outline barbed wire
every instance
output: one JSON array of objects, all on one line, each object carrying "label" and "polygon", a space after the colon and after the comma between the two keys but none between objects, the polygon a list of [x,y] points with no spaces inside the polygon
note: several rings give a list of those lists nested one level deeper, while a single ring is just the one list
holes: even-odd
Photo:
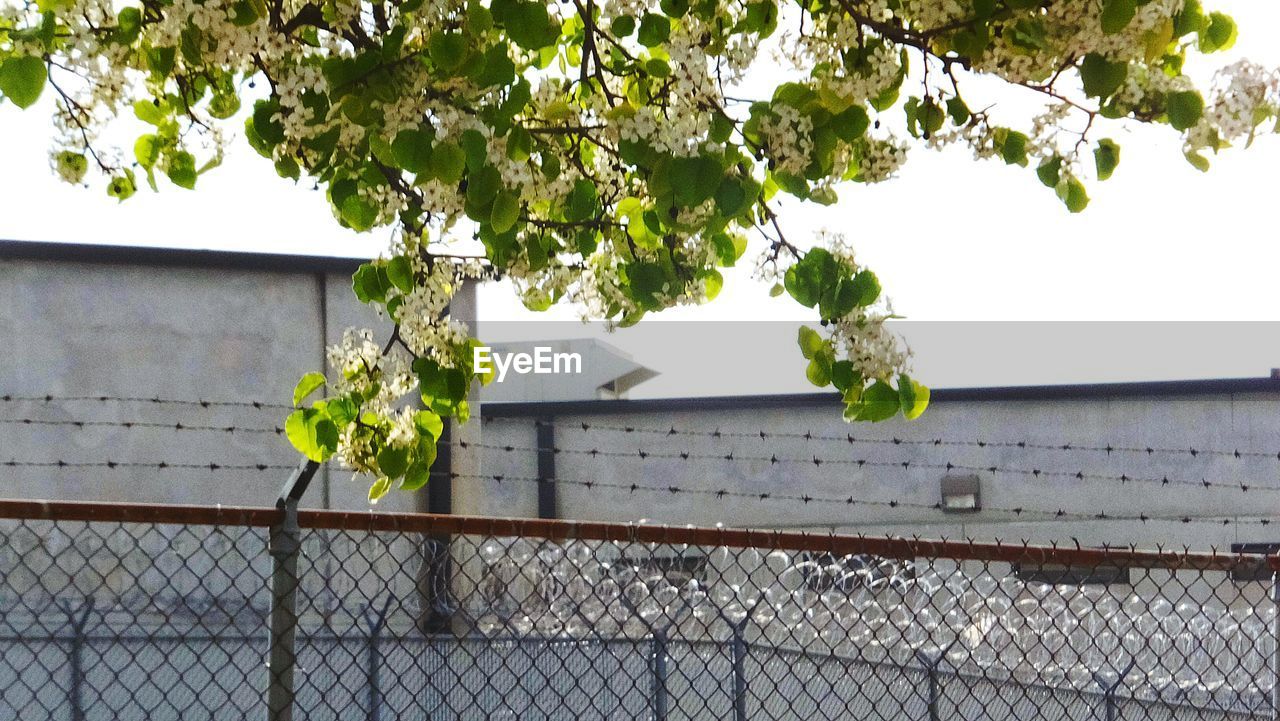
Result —
[{"label": "barbed wire", "polygon": [[850,466],[860,468],[888,468],[906,470],[917,468],[950,472],[959,471],[999,474],[1009,474],[1035,478],[1060,478],[1082,481],[1106,481],[1110,482],[1159,485],[1163,487],[1182,486],[1209,489],[1221,488],[1247,492],[1251,490],[1280,492],[1280,487],[1260,485],[1249,482],[1229,483],[1221,481],[1180,479],[1163,476],[1158,478],[1126,474],[1109,474],[1089,472],[1015,468],[992,465],[984,466],[950,462],[936,463],[913,460],[885,461],[862,458],[838,458],[813,456],[809,458],[781,456],[774,454],[768,456],[739,454],[732,451],[724,454],[654,451],[641,448],[634,451],[624,451],[537,446],[522,446],[459,441],[461,448],[472,446],[484,449],[511,452],[567,454],[587,456],[595,458],[627,458],[639,460],[718,461],[731,463],[742,462],[811,465],[817,467],[828,465]]},{"label": "barbed wire", "polygon": [[[716,439],[748,439],[753,440],[786,439],[854,445],[865,444],[872,445],[989,448],[1008,448],[1062,452],[1089,452],[1110,455],[1121,453],[1147,455],[1185,455],[1195,458],[1206,456],[1240,459],[1247,458],[1261,458],[1280,460],[1280,451],[1270,452],[1188,447],[1140,446],[1112,443],[1097,444],[1069,442],[1052,443],[1023,440],[968,440],[940,438],[872,437],[859,436],[852,433],[838,434],[773,430],[731,431],[717,429],[710,431],[694,430],[672,426],[664,428],[577,421],[570,423],[533,419],[534,426],[549,426],[558,429],[578,429],[584,432],[599,431],[641,435],[702,437]],[[525,423],[527,419],[510,417],[484,416],[484,422]]]},{"label": "barbed wire", "polygon": [[71,427],[81,429],[95,427],[134,429],[150,429],[169,430],[179,432],[189,431],[196,432],[218,432],[230,434],[239,433],[284,435],[283,427],[252,427],[232,425],[213,425],[186,423],[180,421],[171,423],[144,421],[60,420],[52,420],[25,418],[0,418],[0,425]]},{"label": "barbed wire", "polygon": [[295,464],[243,463],[222,463],[214,461],[207,463],[175,462],[169,461],[117,461],[113,460],[95,461],[80,461],[59,459],[39,461],[10,459],[0,461],[0,467],[16,468],[73,469],[103,468],[112,470],[131,469],[170,470],[239,471],[295,470]]},{"label": "barbed wire", "polygon": [[[770,503],[798,503],[804,505],[832,505],[848,508],[858,507],[942,511],[942,505],[902,500],[863,499],[852,496],[838,497],[803,494],[741,491],[724,488],[716,489],[686,487],[673,484],[654,485],[650,484],[568,479],[563,477],[543,477],[502,474],[465,474],[456,472],[434,471],[429,475],[442,478],[483,480],[501,484],[509,482],[533,484],[551,484],[575,486],[591,490],[600,489],[620,491],[630,494],[643,493],[673,496],[697,496],[713,498],[717,500],[736,499]],[[1024,507],[1003,508],[983,506],[980,512],[1005,514],[1016,519],[1035,518],[1057,520],[1167,522],[1183,524],[1205,524],[1222,526],[1243,525],[1269,526],[1280,524],[1280,517],[1199,516],[1192,514],[1179,514],[1132,512],[1112,514],[1105,511],[1085,512],[1062,509],[1053,510]],[[986,523],[992,520],[971,514],[954,518],[954,523]],[[918,519],[887,519],[881,525],[885,525]],[[827,522],[816,522],[812,525],[827,526]]]},{"label": "barbed wire", "polygon": [[[864,507],[891,509],[942,511],[942,504],[896,499],[867,499],[854,496],[833,496],[788,492],[757,492],[724,488],[689,487],[675,484],[656,484],[501,474],[467,474],[450,471],[431,471],[430,476],[438,478],[482,480],[497,483],[557,484],[593,490],[612,490],[629,494],[644,493],[671,496],[700,496],[718,500],[735,499],[766,503],[791,503],[806,506],[826,505],[845,508]],[[1086,512],[1063,509],[1047,509],[1021,506],[1008,508],[983,506],[980,511],[987,514],[1003,514],[1007,520],[1035,518],[1052,520],[1170,522],[1183,524],[1238,525],[1280,525],[1280,519],[1267,517],[1209,516],[1128,511],[1122,513]],[[80,470],[93,468],[113,470],[142,469],[159,471],[182,470],[209,471],[287,471],[295,469],[294,465],[263,463],[195,463],[163,461],[84,461],[59,459],[39,461],[12,459],[0,462],[0,467]],[[967,520],[957,517],[955,523],[973,522],[984,523],[994,519],[966,515]],[[885,519],[884,524],[910,521],[915,519]],[[816,521],[814,525],[830,525]]]},{"label": "barbed wire", "polygon": [[78,402],[117,403],[133,403],[210,408],[215,407],[233,407],[263,409],[293,409],[293,405],[255,400],[224,400],[184,399],[156,397],[96,395],[28,395],[0,394],[0,402],[9,403],[29,402],[34,403]]}]

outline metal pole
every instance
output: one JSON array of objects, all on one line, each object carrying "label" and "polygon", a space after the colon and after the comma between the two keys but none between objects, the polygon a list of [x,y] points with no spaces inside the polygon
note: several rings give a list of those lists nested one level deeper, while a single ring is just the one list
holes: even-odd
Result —
[{"label": "metal pole", "polygon": [[72,618],[72,626],[73,634],[69,651],[69,689],[70,715],[71,721],[85,721],[85,712],[82,693],[84,680],[83,653],[87,623],[94,606],[94,600],[91,596],[86,602],[79,616]]},{"label": "metal pole", "polygon": [[1275,677],[1273,681],[1272,702],[1273,718],[1280,720],[1280,571],[1273,572],[1272,600],[1277,610],[1273,623],[1273,673]]},{"label": "metal pole", "polygon": [[301,544],[301,530],[298,524],[297,507],[300,499],[319,467],[318,463],[305,459],[284,486],[277,500],[277,506],[282,512],[281,520],[270,528],[268,551],[273,561],[268,674],[267,721],[292,721],[295,695],[294,684],[294,672],[296,665],[295,633],[297,624],[296,594],[298,582],[298,560]]},{"label": "metal pole", "polygon": [[370,721],[379,721],[381,714],[382,694],[380,686],[380,670],[382,663],[382,657],[380,645],[381,639],[381,633],[385,625],[387,612],[390,604],[390,596],[381,610],[374,614],[371,609],[366,611],[366,618],[369,628],[369,633],[366,641],[367,687],[367,702]]},{"label": "metal pole", "polygon": [[539,518],[552,519],[559,517],[556,481],[555,440],[555,427],[552,417],[546,417],[536,422],[536,435],[538,478],[538,494],[537,505]]},{"label": "metal pole", "polygon": [[667,640],[664,632],[659,631],[654,634],[652,640],[652,652],[651,667],[653,672],[652,683],[652,693],[654,701],[654,721],[666,721],[668,713],[667,677],[668,673]]},{"label": "metal pole", "polygon": [[745,669],[745,660],[747,652],[747,648],[743,634],[746,618],[742,622],[733,626],[733,646],[734,700],[734,721],[747,721],[746,701],[747,683]]},{"label": "metal pole", "polygon": [[937,669],[937,664],[935,663],[928,666],[928,712],[930,721],[940,721],[939,705],[941,694],[940,684]]},{"label": "metal pole", "polygon": [[[418,572],[417,582],[420,606],[417,622],[419,632],[425,635],[445,633],[451,629],[451,614],[449,608],[449,596],[452,576],[451,535],[434,533],[423,535],[423,561]],[[453,502],[451,474],[455,465],[452,452],[453,422],[446,418],[441,436],[437,442],[437,456],[433,467],[443,472],[434,473],[427,487],[426,512],[433,514],[451,515]]]}]

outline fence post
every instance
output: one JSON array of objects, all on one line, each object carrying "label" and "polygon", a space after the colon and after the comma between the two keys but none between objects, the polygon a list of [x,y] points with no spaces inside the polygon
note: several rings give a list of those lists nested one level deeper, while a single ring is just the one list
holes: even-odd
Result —
[{"label": "fence post", "polygon": [[941,689],[938,668],[945,656],[946,651],[950,649],[950,646],[935,658],[931,658],[927,653],[917,650],[916,659],[923,661],[927,674],[927,708],[929,721],[940,721],[939,705],[941,697]]},{"label": "fence post", "polygon": [[367,703],[370,721],[379,721],[381,714],[382,694],[380,686],[380,668],[382,664],[382,658],[380,645],[381,639],[381,633],[385,625],[391,599],[389,596],[380,611],[373,612],[372,607],[366,610],[366,620],[369,631],[366,641],[367,687]]},{"label": "fence post", "polygon": [[744,637],[744,627],[750,616],[748,615],[742,622],[733,624],[733,637],[732,650],[733,654],[734,694],[734,715],[735,721],[747,721],[746,705],[747,683],[745,669],[745,660],[747,652],[747,647]]},{"label": "fence post", "polygon": [[652,641],[652,653],[651,666],[653,674],[651,689],[654,701],[654,721],[666,721],[668,714],[668,704],[667,681],[668,672],[667,643],[665,631],[658,631],[653,634]]},{"label": "fence post", "polygon": [[[85,712],[82,692],[84,681],[83,652],[87,623],[95,605],[95,598],[88,597],[78,617],[72,615],[71,622],[73,634],[70,642],[69,657],[69,682],[68,689],[71,721],[85,721]],[[73,612],[68,605],[67,612],[70,616]]]},{"label": "fence post", "polygon": [[1094,673],[1095,682],[1104,688],[1105,714],[1105,721],[1116,721],[1118,714],[1118,709],[1116,703],[1116,691],[1136,664],[1136,658],[1131,660],[1124,670],[1119,673],[1114,681],[1104,686],[1103,677],[1098,671]]},{"label": "fence post", "polygon": [[267,721],[292,721],[295,696],[294,675],[296,664],[295,634],[297,623],[296,593],[298,584],[298,558],[301,546],[301,530],[298,523],[297,509],[299,501],[320,465],[314,461],[304,460],[286,482],[277,500],[277,508],[282,511],[281,520],[270,528],[268,551],[273,561],[268,674]]},{"label": "fence post", "polygon": [[1273,672],[1276,676],[1273,680],[1272,699],[1273,718],[1280,721],[1280,569],[1273,573],[1273,581],[1271,596],[1276,611],[1273,621]]}]

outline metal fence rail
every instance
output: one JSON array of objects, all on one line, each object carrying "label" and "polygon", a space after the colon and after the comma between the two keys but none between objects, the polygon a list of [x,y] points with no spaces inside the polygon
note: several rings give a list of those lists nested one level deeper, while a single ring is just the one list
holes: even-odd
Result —
[{"label": "metal fence rail", "polygon": [[110,505],[0,501],[0,718],[117,721],[262,718],[347,719],[880,719],[886,721],[1080,719],[1103,721],[1275,718],[1277,631],[1273,558],[931,542],[780,533],[438,516]]}]

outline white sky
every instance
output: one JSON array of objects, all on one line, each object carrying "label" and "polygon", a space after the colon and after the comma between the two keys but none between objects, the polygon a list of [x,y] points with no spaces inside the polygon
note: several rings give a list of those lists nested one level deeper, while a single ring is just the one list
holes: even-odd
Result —
[{"label": "white sky", "polygon": [[[819,226],[843,231],[854,241],[862,261],[878,273],[898,312],[916,321],[1280,320],[1276,277],[1280,264],[1276,211],[1276,169],[1280,164],[1280,137],[1264,137],[1251,149],[1216,157],[1212,172],[1202,175],[1182,159],[1177,135],[1166,127],[1129,133],[1106,131],[1123,145],[1123,160],[1113,180],[1089,187],[1093,201],[1085,213],[1072,216],[1029,170],[973,161],[966,150],[914,150],[899,179],[871,187],[849,186],[835,208],[793,207],[786,225],[790,237],[802,239]],[[97,185],[87,190],[61,184],[48,168],[49,98],[36,107],[22,113],[6,103],[0,110],[0,238],[362,256],[382,251],[388,233],[357,235],[337,227],[320,192],[276,178],[269,164],[237,139],[222,167],[202,177],[196,193],[163,184],[158,195],[144,189],[120,206]],[[1195,363],[1173,364],[1167,352],[1145,354],[1138,347],[1117,363],[1096,363],[1108,348],[1090,348],[1086,370],[1078,358],[1029,359],[1012,353],[994,353],[967,371],[954,361],[956,345],[917,347],[917,367],[936,370],[931,385],[969,385],[999,380],[1042,383],[1149,378],[1260,375],[1280,363],[1280,339],[1257,337],[1267,326],[1243,325],[1208,348],[1189,337]],[[808,319],[807,312],[784,298],[773,299],[745,270],[729,274],[721,297],[708,307],[663,314],[670,318],[717,320]],[[1215,66],[1243,57],[1280,67],[1280,5],[1258,0],[1221,0],[1207,4],[1234,15],[1242,30],[1235,50],[1205,59]],[[528,314],[503,287],[481,290],[481,320],[571,319],[574,313]],[[624,330],[608,340],[649,363],[644,345],[628,342]],[[989,100],[1017,104],[1023,91],[1004,90]],[[698,383],[686,378],[666,391],[696,393]],[[653,363],[671,376],[679,356]],[[1009,325],[1008,348],[1018,345],[1020,332]],[[759,342],[748,334],[739,341],[744,352]],[[536,326],[503,335],[539,336]],[[985,339],[985,349],[1001,347],[1000,339]],[[768,383],[738,392],[755,392],[776,387]]]}]

